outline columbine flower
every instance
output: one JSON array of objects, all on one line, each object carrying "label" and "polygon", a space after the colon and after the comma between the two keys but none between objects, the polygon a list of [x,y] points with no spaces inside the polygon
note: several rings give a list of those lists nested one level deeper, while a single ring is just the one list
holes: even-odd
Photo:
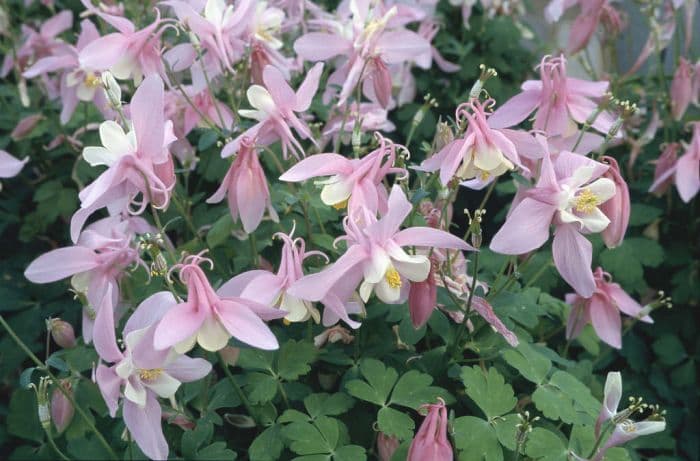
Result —
[{"label": "columbine flower", "polygon": [[294,230],[289,234],[277,233],[273,235],[282,240],[283,244],[278,272],[274,273],[266,270],[255,270],[242,273],[225,283],[218,291],[219,295],[228,297],[233,296],[249,299],[253,299],[265,305],[279,309],[285,314],[284,319],[289,322],[302,322],[312,318],[317,324],[320,320],[320,313],[311,302],[303,300],[291,295],[287,291],[290,286],[299,279],[303,277],[302,262],[307,258],[314,255],[319,255],[327,258],[325,254],[317,251],[305,251],[305,241],[300,237],[293,239]]},{"label": "columbine flower", "polygon": [[28,157],[22,160],[17,159],[4,150],[0,150],[0,178],[10,178],[16,176],[22,169],[29,159]]},{"label": "columbine flower", "polygon": [[280,139],[282,145],[283,157],[287,158],[287,152],[290,148],[296,157],[304,156],[304,150],[298,141],[294,137],[291,131],[291,126],[304,139],[310,139],[315,143],[309,128],[306,123],[298,118],[296,113],[306,111],[309,107],[318,87],[319,81],[324,64],[319,63],[309,70],[305,79],[295,93],[286,81],[280,70],[272,66],[267,66],[263,73],[263,79],[265,86],[253,85],[247,89],[247,99],[254,109],[238,110],[241,116],[254,119],[258,122],[224,147],[222,151],[222,157],[227,157],[238,151],[241,140],[245,137],[253,139],[264,145],[268,145]]},{"label": "columbine flower", "polygon": [[692,76],[693,68],[687,59],[681,57],[670,87],[671,107],[672,114],[675,120],[680,120],[684,114],[693,97],[693,93]]},{"label": "columbine flower", "polygon": [[661,196],[666,192],[669,186],[673,183],[677,160],[678,160],[678,152],[681,147],[681,143],[673,142],[665,145],[659,157],[655,162],[654,181],[650,187],[648,192]]},{"label": "columbine flower", "polygon": [[621,332],[621,321],[620,312],[648,323],[654,323],[648,315],[643,315],[644,309],[623,290],[618,283],[613,283],[610,274],[599,267],[594,271],[595,291],[592,296],[585,298],[573,293],[566,295],[566,302],[572,306],[567,325],[566,335],[568,340],[578,336],[586,324],[591,323],[600,339],[613,347],[618,348],[622,347]]},{"label": "columbine flower", "polygon": [[610,199],[601,205],[600,209],[610,221],[609,225],[601,232],[601,236],[607,247],[612,248],[619,246],[623,241],[628,226],[631,209],[629,190],[626,182],[622,177],[617,161],[613,157],[605,156],[600,159],[610,167],[603,176],[613,181],[615,185],[615,195]]},{"label": "columbine flower", "polygon": [[[83,157],[92,166],[104,165],[108,167],[96,180],[80,192],[81,207],[73,216],[71,223],[71,237],[75,242],[86,220],[97,210],[106,206],[118,207],[136,214],[142,212],[149,203],[158,208],[166,208],[169,202],[170,193],[175,183],[173,162],[167,147],[175,140],[172,130],[172,122],[164,120],[164,88],[162,80],[155,74],[144,80],[133,95],[130,110],[133,128],[125,133],[123,128],[114,121],[103,122],[100,126],[100,136],[103,146],[87,147],[83,150]],[[140,209],[133,211],[128,208],[139,193],[143,195],[138,203]]]},{"label": "columbine flower", "polygon": [[413,207],[399,186],[394,185],[388,200],[388,213],[378,220],[366,212],[364,219],[365,227],[360,227],[352,217],[346,217],[344,224],[348,249],[333,265],[318,273],[305,276],[290,287],[287,292],[302,299],[322,302],[340,318],[354,328],[360,325],[349,319],[344,304],[359,286],[360,297],[366,302],[373,292],[384,302],[394,304],[406,299],[410,282],[422,282],[429,276],[430,262],[426,256],[408,254],[401,248],[405,246],[419,246],[468,250],[473,249],[466,242],[446,232],[426,227],[413,227],[398,231]]},{"label": "columbine flower", "polygon": [[316,182],[323,187],[320,196],[323,203],[337,209],[341,209],[347,206],[349,215],[357,215],[364,206],[372,213],[380,212],[387,213],[387,196],[385,187],[382,182],[387,174],[397,173],[406,174],[405,170],[393,166],[396,159],[396,144],[378,134],[376,134],[381,146],[360,159],[349,159],[340,155],[331,153],[315,154],[299,162],[281,176],[279,180],[296,182],[315,177],[329,176],[330,178]]},{"label": "columbine flower", "polygon": [[258,158],[258,153],[254,146],[254,142],[244,137],[239,144],[240,149],[217,191],[208,199],[206,203],[217,203],[227,197],[230,211],[234,222],[240,218],[246,233],[253,233],[260,223],[266,208],[273,221],[278,222],[278,217],[271,202],[268,184],[263,170]]},{"label": "columbine flower", "polygon": [[[609,86],[608,81],[586,81],[566,76],[566,60],[563,56],[559,57],[545,56],[540,65],[541,80],[528,80],[520,87],[523,91],[500,106],[489,118],[489,125],[493,128],[505,128],[519,124],[535,111],[534,129],[543,131],[550,135],[570,136],[578,130],[577,123],[583,124],[597,109],[598,105],[593,99],[603,97]],[[593,122],[592,127],[602,133],[607,133],[615,121],[608,112],[602,111]]]},{"label": "columbine flower", "polygon": [[211,286],[199,264],[203,262],[214,263],[196,254],[185,259],[184,263],[173,267],[179,269],[180,280],[187,285],[188,290],[187,301],[173,305],[163,317],[155,331],[154,344],[157,349],[164,349],[175,346],[176,350],[184,352],[189,350],[197,343],[207,351],[218,351],[226,346],[231,336],[252,346],[267,350],[278,349],[277,339],[261,318],[268,320],[284,316],[284,312],[244,298],[218,295]]},{"label": "columbine flower", "polygon": [[417,432],[411,444],[408,452],[407,461],[422,461],[426,460],[437,461],[449,461],[453,460],[453,451],[451,446],[447,437],[447,425],[448,423],[447,412],[444,401],[441,398],[438,404],[427,404],[420,407],[427,409],[427,415]]},{"label": "columbine flower", "polygon": [[168,445],[163,435],[161,423],[161,407],[156,398],[172,398],[182,382],[191,382],[206,376],[211,370],[211,364],[202,358],[192,358],[178,354],[171,350],[156,350],[153,346],[155,324],[163,315],[167,306],[174,304],[175,300],[170,292],[159,292],[145,299],[128,320],[123,330],[124,350],[120,350],[117,346],[113,322],[104,335],[95,338],[95,347],[102,360],[113,365],[99,364],[95,372],[95,380],[109,410],[110,416],[115,417],[121,396],[123,411],[123,419],[132,437],[142,451],[151,459],[168,459]]},{"label": "columbine flower", "polygon": [[691,123],[693,130],[693,134],[691,140],[684,153],[677,161],[675,171],[675,181],[676,187],[681,198],[686,203],[690,202],[700,190],[700,121]]},{"label": "columbine flower", "polygon": [[609,167],[580,155],[564,151],[558,154],[553,165],[548,150],[543,160],[540,176],[536,186],[519,194],[520,201],[513,206],[504,224],[492,239],[490,248],[499,253],[517,255],[532,251],[540,247],[548,240],[550,224],[556,226],[552,249],[555,265],[564,279],[583,297],[591,297],[595,289],[595,284],[591,270],[592,245],[581,233],[598,233],[605,229],[610,221],[598,207],[615,195],[615,184],[611,179],[601,177]]}]

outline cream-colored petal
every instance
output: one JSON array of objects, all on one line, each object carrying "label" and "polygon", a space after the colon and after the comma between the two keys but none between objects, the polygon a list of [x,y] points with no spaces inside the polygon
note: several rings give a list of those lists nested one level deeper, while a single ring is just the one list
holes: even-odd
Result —
[{"label": "cream-colored petal", "polygon": [[119,160],[120,156],[113,153],[104,147],[98,146],[88,146],[83,149],[82,155],[85,161],[93,167],[102,165],[111,166]]},{"label": "cream-colored petal", "polygon": [[174,351],[179,354],[184,354],[190,351],[194,346],[197,342],[198,333],[196,332],[188,338],[177,344],[173,348]]},{"label": "cream-colored petal", "polygon": [[198,344],[205,350],[214,352],[219,350],[226,346],[231,335],[229,333],[218,320],[212,316],[208,316],[200,328],[197,337]]},{"label": "cream-colored petal", "polygon": [[610,222],[609,218],[598,208],[596,208],[590,213],[588,213],[581,217],[581,221],[586,229],[591,232],[595,233],[603,231],[609,224]]},{"label": "cream-colored petal", "polygon": [[599,178],[593,182],[589,185],[587,187],[596,197],[598,200],[598,204],[603,203],[608,200],[614,196],[616,192],[616,188],[615,184],[611,179],[607,178]]},{"label": "cream-colored petal", "polygon": [[362,301],[366,303],[370,297],[372,293],[374,288],[374,284],[370,283],[365,280],[364,279],[360,286],[359,290],[359,294]]},{"label": "cream-colored petal", "polygon": [[143,385],[153,390],[158,395],[163,398],[168,398],[174,395],[181,383],[176,379],[164,372],[161,372],[155,380],[151,381],[142,380]]},{"label": "cream-colored petal", "polygon": [[265,112],[258,110],[257,110],[242,109],[238,111],[239,113],[242,117],[254,119],[260,121],[264,120],[269,116]]},{"label": "cream-colored petal", "polygon": [[397,302],[400,298],[401,294],[401,290],[400,286],[393,286],[388,283],[385,278],[375,285],[375,293],[378,298],[382,301],[389,304],[393,304]]},{"label": "cream-colored petal", "polygon": [[410,255],[408,254],[400,248],[394,248],[391,252],[392,263],[398,272],[403,276],[411,281],[418,282],[426,280],[430,271],[430,260],[424,255]]},{"label": "cream-colored petal", "polygon": [[124,391],[124,396],[129,400],[137,404],[142,407],[146,405],[147,390],[136,379],[136,383],[132,384],[132,380],[127,380]]},{"label": "cream-colored petal", "polygon": [[290,322],[299,322],[307,320],[309,318],[310,314],[309,310],[307,306],[308,303],[300,299],[285,293],[282,295],[279,308],[289,313],[284,318]]},{"label": "cream-colored petal", "polygon": [[99,128],[100,138],[103,146],[115,155],[122,156],[132,152],[132,146],[127,136],[127,135],[119,124],[110,120],[102,123]]},{"label": "cream-colored petal", "polygon": [[322,188],[320,196],[323,203],[330,206],[336,205],[344,202],[348,200],[352,191],[352,185],[345,181],[339,180],[335,182],[328,183]]},{"label": "cream-colored petal", "polygon": [[254,108],[269,114],[273,113],[276,105],[271,95],[265,87],[258,85],[251,85],[248,89],[246,94],[249,102]]}]

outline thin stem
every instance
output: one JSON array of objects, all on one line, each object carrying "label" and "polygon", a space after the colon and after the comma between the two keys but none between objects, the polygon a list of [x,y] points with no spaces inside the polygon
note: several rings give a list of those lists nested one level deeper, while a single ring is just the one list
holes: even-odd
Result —
[{"label": "thin stem", "polygon": [[228,365],[223,358],[224,357],[219,353],[219,360],[222,367],[232,386],[239,397],[242,403],[246,410],[254,421],[258,424],[256,416],[248,399],[236,381],[234,377],[228,368]]},{"label": "thin stem", "polygon": [[62,460],[66,461],[70,461],[70,458],[61,451],[56,444],[51,434],[51,429],[49,428],[44,428],[48,441],[49,444],[56,453]]},{"label": "thin stem", "polygon": [[460,344],[465,332],[466,333],[468,317],[471,310],[471,306],[476,288],[478,268],[479,266],[479,252],[474,252],[474,261],[472,279],[472,283],[467,301],[464,321],[460,322],[460,326],[451,351],[453,354],[457,349],[461,350]]},{"label": "thin stem", "polygon": [[[90,430],[95,434],[99,441],[107,451],[112,459],[118,459],[118,457],[110,445],[98,429],[97,429],[83,409],[79,406],[69,391],[59,384],[57,387],[64,395],[82,418],[85,422]],[[17,335],[5,320],[0,314],[0,323],[5,329],[13,340],[36,365],[40,369],[46,373],[54,383],[59,383],[59,381],[46,365],[39,360],[36,356]]]}]

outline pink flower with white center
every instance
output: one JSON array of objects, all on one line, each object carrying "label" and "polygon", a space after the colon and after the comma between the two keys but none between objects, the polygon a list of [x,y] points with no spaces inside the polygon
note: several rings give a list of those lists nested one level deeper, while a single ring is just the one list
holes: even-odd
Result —
[{"label": "pink flower with white center", "polygon": [[207,199],[207,203],[217,203],[227,197],[229,207],[234,223],[240,218],[245,232],[250,234],[255,231],[262,219],[266,209],[272,220],[278,222],[278,216],[271,202],[268,183],[258,157],[258,152],[254,145],[254,141],[244,137],[239,144],[239,150],[235,158],[218,189],[211,197]]},{"label": "pink flower with white center", "polygon": [[681,57],[677,68],[670,86],[671,110],[674,119],[678,121],[682,118],[688,107],[692,99],[692,78],[693,68],[687,59]]},{"label": "pink flower with white center", "polygon": [[430,271],[430,260],[425,256],[406,253],[402,247],[411,246],[474,250],[466,242],[444,231],[427,227],[415,227],[399,230],[401,225],[411,211],[412,206],[399,186],[394,185],[388,200],[388,211],[379,221],[370,213],[365,214],[365,224],[363,228],[348,216],[344,221],[344,227],[347,235],[339,238],[346,240],[348,245],[346,252],[333,264],[321,272],[305,276],[293,284],[287,292],[296,297],[310,301],[321,301],[341,319],[354,328],[360,325],[349,319],[344,305],[359,286],[359,293],[362,300],[366,302],[373,292],[385,303],[395,304],[406,300],[410,282],[420,282],[426,280]]},{"label": "pink flower with white center", "polygon": [[[518,124],[526,119],[531,113],[535,112],[533,128],[546,133],[551,136],[560,135],[567,137],[577,132],[578,128],[577,123],[583,124],[596,110],[599,105],[593,100],[604,97],[609,85],[608,81],[586,81],[566,76],[566,60],[563,56],[557,57],[545,56],[539,66],[541,80],[526,80],[521,87],[523,91],[500,106],[489,118],[489,127],[494,128],[507,128]],[[591,126],[602,133],[607,133],[613,125],[614,120],[610,113],[602,111]]]},{"label": "pink flower with white center", "polygon": [[678,160],[675,169],[675,181],[676,187],[681,198],[685,203],[689,203],[700,190],[700,122],[691,122],[693,132],[690,144],[688,144],[684,153]]},{"label": "pink flower with white center", "polygon": [[644,308],[629,296],[617,283],[613,283],[610,274],[599,267],[594,271],[595,291],[590,297],[583,297],[574,293],[566,294],[566,303],[572,306],[567,324],[566,337],[570,339],[577,337],[586,324],[592,324],[600,339],[611,346],[619,349],[622,345],[621,334],[621,321],[620,312],[648,323],[654,323],[648,315],[644,315]]},{"label": "pink flower with white center", "polygon": [[[97,210],[107,206],[111,209],[127,210],[135,215],[141,213],[149,203],[158,208],[166,208],[169,202],[170,193],[175,183],[173,162],[167,147],[175,140],[172,130],[172,122],[164,120],[164,87],[159,75],[152,75],[144,80],[133,95],[130,110],[133,127],[126,134],[120,125],[113,121],[102,122],[99,129],[102,146],[86,147],[83,151],[83,158],[92,166],[104,165],[108,167],[96,180],[80,192],[81,207],[73,216],[71,223],[71,237],[75,242],[86,220]],[[130,206],[138,194],[141,194],[138,210],[131,210]]]},{"label": "pink flower with white center", "polygon": [[294,229],[290,234],[276,233],[274,236],[282,240],[283,244],[280,263],[277,273],[265,270],[253,270],[238,275],[222,285],[218,292],[222,296],[234,296],[246,299],[253,299],[265,305],[279,309],[285,313],[284,319],[289,322],[302,322],[312,318],[316,323],[320,323],[320,313],[311,302],[298,298],[287,293],[288,288],[303,276],[302,264],[305,259],[311,256],[320,255],[328,260],[326,255],[317,251],[305,251],[305,241],[300,237],[293,239]]},{"label": "pink flower with white center", "polygon": [[253,109],[238,110],[241,116],[254,119],[258,122],[222,148],[222,157],[226,158],[239,150],[239,146],[243,138],[256,139],[261,145],[268,145],[278,140],[281,140],[283,155],[285,160],[290,149],[297,158],[304,155],[304,149],[291,132],[292,126],[302,139],[310,139],[315,143],[309,128],[305,122],[297,117],[296,113],[303,112],[308,109],[317,90],[324,64],[319,63],[309,70],[305,79],[295,93],[286,81],[280,70],[272,66],[267,66],[263,73],[263,79],[265,86],[253,85],[247,89],[247,98]]},{"label": "pink flower with white center", "polygon": [[[31,263],[25,271],[25,277],[35,283],[50,283],[72,276],[71,285],[75,291],[86,298],[87,304],[83,310],[82,330],[84,341],[89,344],[96,335],[104,334],[105,324],[110,318],[114,321],[114,309],[119,300],[119,280],[131,264],[142,264],[138,251],[131,245],[136,232],[148,231],[149,227],[140,217],[124,220],[117,215],[97,221],[89,226],[81,233],[76,245],[53,250],[40,256]],[[109,299],[105,299],[107,293],[111,293]]]},{"label": "pink flower with white center", "polygon": [[678,153],[681,148],[681,144],[676,142],[666,144],[660,156],[655,162],[654,183],[649,187],[649,192],[659,196],[664,195],[673,182],[678,158]]},{"label": "pink flower with white center", "polygon": [[28,157],[22,160],[17,159],[4,150],[0,150],[0,178],[11,178],[19,174],[22,169],[29,159]]},{"label": "pink flower with white center", "polygon": [[601,177],[609,167],[580,155],[564,151],[560,152],[552,164],[548,150],[543,160],[539,179],[535,187],[523,191],[518,202],[511,209],[505,223],[492,239],[490,249],[499,253],[513,255],[525,254],[542,246],[549,238],[550,225],[555,226],[552,250],[555,265],[563,278],[583,297],[591,297],[596,287],[591,269],[592,245],[582,233],[601,233],[611,222],[598,207],[616,194],[615,184],[611,179]]},{"label": "pink flower with white center", "polygon": [[[432,58],[430,42],[420,35],[402,27],[391,27],[390,21],[397,13],[396,6],[384,11],[380,4],[370,9],[370,2],[356,2],[352,1],[337,19],[320,19],[310,22],[320,29],[330,30],[332,32],[310,32],[303,35],[294,43],[294,49],[301,58],[311,61],[325,61],[335,58],[343,58],[336,70],[329,78],[329,83],[342,85],[339,95],[338,106],[343,105],[357,85],[366,80],[372,81],[377,98],[385,108],[391,97],[391,86],[386,84],[388,73],[387,66],[413,60],[420,68],[430,68]],[[324,95],[324,100],[330,100],[331,93]]]},{"label": "pink flower with white center", "polygon": [[378,211],[383,214],[387,213],[387,194],[383,181],[387,174],[400,174],[404,176],[408,173],[404,169],[393,166],[396,159],[396,148],[404,148],[377,134],[380,144],[378,148],[360,159],[349,159],[341,155],[330,153],[315,154],[299,162],[281,176],[279,180],[297,182],[316,177],[330,176],[328,179],[317,181],[318,185],[322,186],[320,197],[323,203],[338,209],[348,207],[348,213],[354,219],[361,216],[363,207],[373,214]]},{"label": "pink flower with white center", "polygon": [[450,461],[454,459],[453,451],[447,436],[448,416],[445,404],[441,398],[438,404],[426,404],[421,407],[427,409],[427,414],[410,445],[407,457],[407,461],[421,461],[425,460],[438,461]]},{"label": "pink flower with white center", "polygon": [[187,301],[178,303],[170,308],[159,323],[155,331],[154,344],[158,350],[174,347],[178,352],[186,352],[197,344],[207,351],[217,351],[225,347],[232,336],[241,341],[254,347],[267,350],[278,349],[277,339],[269,328],[263,321],[284,317],[284,312],[244,298],[220,295],[214,291],[199,264],[204,261],[212,265],[212,261],[195,254],[185,259],[184,263],[176,266],[181,280],[188,288]]},{"label": "pink flower with white center", "polygon": [[81,22],[81,31],[75,47],[68,45],[60,49],[60,54],[45,57],[39,60],[22,74],[26,78],[34,78],[52,72],[61,71],[60,95],[62,103],[62,109],[60,117],[61,123],[66,124],[70,119],[80,101],[93,102],[106,118],[110,118],[113,114],[109,110],[99,75],[93,70],[81,67],[79,60],[79,53],[90,43],[99,38],[99,33],[93,23],[86,19]]},{"label": "pink flower with white center", "polygon": [[126,18],[105,13],[93,7],[89,0],[82,0],[88,12],[95,14],[119,31],[108,34],[93,41],[80,51],[79,60],[81,68],[103,71],[109,70],[116,78],[121,80],[132,79],[137,86],[143,78],[156,74],[166,80],[165,70],[161,59],[160,44],[160,36],[165,29],[158,29],[161,24],[160,13],[156,8],[157,16],[155,21],[141,30],[137,30],[134,24]]},{"label": "pink flower with white center", "polygon": [[504,134],[504,130],[490,128],[490,119],[487,120],[484,106],[492,104],[492,99],[483,104],[476,100],[458,106],[455,117],[459,120],[465,119],[469,124],[464,136],[453,141],[444,146],[438,153],[424,160],[419,169],[423,171],[433,172],[439,169],[441,182],[446,186],[455,175],[461,179],[471,179],[476,177],[482,181],[489,180],[515,168],[520,163],[515,144]]},{"label": "pink flower with white center", "polygon": [[190,382],[199,380],[211,372],[211,364],[204,359],[187,357],[169,349],[157,350],[152,346],[156,324],[163,316],[167,307],[175,303],[173,295],[168,292],[158,292],[144,300],[127,321],[123,331],[124,351],[117,346],[113,320],[105,335],[95,338],[95,347],[101,359],[113,365],[99,364],[94,374],[94,378],[109,410],[110,416],[115,417],[121,398],[124,422],[132,437],[142,451],[151,459],[168,459],[168,445],[162,432],[161,419],[162,410],[157,398],[173,398],[182,382]]}]

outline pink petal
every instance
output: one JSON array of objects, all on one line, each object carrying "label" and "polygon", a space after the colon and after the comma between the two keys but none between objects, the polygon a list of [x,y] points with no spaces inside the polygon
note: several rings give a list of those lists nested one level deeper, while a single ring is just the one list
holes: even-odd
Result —
[{"label": "pink petal", "polygon": [[413,61],[420,67],[425,69],[429,68],[432,60],[431,45],[426,39],[415,32],[404,29],[384,32],[378,40],[376,46],[376,50],[387,64],[399,64],[405,61]]},{"label": "pink petal", "polygon": [[268,183],[261,181],[259,176],[255,174],[250,168],[244,168],[240,172],[236,186],[236,198],[238,206],[239,215],[245,232],[250,234],[255,231],[261,221],[266,208],[267,194],[266,187]]},{"label": "pink petal", "polygon": [[596,289],[594,278],[591,270],[592,252],[592,246],[589,240],[577,231],[576,226],[572,224],[558,225],[553,240],[552,250],[554,262],[560,274],[565,281],[575,289],[577,293],[583,297],[588,298],[592,296]]},{"label": "pink petal", "polygon": [[164,83],[158,75],[154,74],[146,78],[137,89],[132,98],[130,106],[130,113],[137,139],[138,152],[143,156],[149,156],[154,163],[163,163],[163,154],[164,128]]},{"label": "pink petal", "polygon": [[168,445],[163,434],[161,423],[161,407],[154,395],[148,390],[145,408],[142,408],[137,404],[129,400],[125,399],[123,405],[123,419],[131,435],[141,450],[145,454],[150,458],[156,460],[163,460],[168,458]]},{"label": "pink petal", "polygon": [[300,37],[294,44],[294,50],[301,58],[311,61],[323,61],[339,55],[349,53],[352,45],[350,41],[340,36],[333,34],[317,32],[311,32]]},{"label": "pink petal", "polygon": [[267,89],[275,102],[280,108],[286,108],[290,109],[294,107],[296,102],[296,95],[285,79],[283,73],[276,67],[268,64],[263,71],[263,80]]},{"label": "pink petal", "polygon": [[[627,294],[617,283],[610,283],[605,286],[605,290],[608,295],[616,304],[619,310],[631,317],[637,318],[643,309],[641,305]],[[653,323],[652,317],[646,315],[640,319],[648,323]]]},{"label": "pink petal", "polygon": [[252,270],[240,274],[234,277],[225,283],[217,290],[217,294],[222,297],[241,297],[241,294],[248,284],[257,277],[269,273],[268,271],[262,270]]},{"label": "pink petal", "polygon": [[204,321],[206,313],[204,310],[197,310],[195,306],[185,302],[172,307],[164,316],[156,328],[154,340],[154,347],[157,349],[165,349],[175,345],[191,337],[200,327]]},{"label": "pink petal", "polygon": [[411,211],[412,207],[401,187],[395,184],[391,190],[388,201],[388,212],[378,221],[368,226],[366,230],[366,234],[375,236],[378,242],[384,242],[393,237],[397,232],[404,221]]},{"label": "pink petal", "polygon": [[308,110],[313,98],[317,91],[321,75],[324,67],[323,63],[317,63],[310,69],[301,85],[299,87],[296,93],[296,103],[293,109],[297,112],[303,112]]},{"label": "pink petal", "polygon": [[0,149],[0,178],[10,178],[16,176],[22,169],[29,159],[28,157],[22,160],[17,159],[5,151]]},{"label": "pink petal", "polygon": [[675,179],[676,187],[681,198],[686,203],[690,202],[700,189],[700,157],[700,152],[695,156],[689,152],[678,159],[676,166]]},{"label": "pink petal", "polygon": [[30,79],[46,73],[53,72],[60,69],[73,67],[75,64],[67,55],[62,55],[60,56],[51,56],[40,59],[24,72],[22,75],[26,78]]},{"label": "pink petal", "polygon": [[527,197],[520,202],[507,218],[505,223],[494,236],[490,245],[490,249],[498,253],[516,255],[527,253],[542,246],[549,239],[549,228],[556,209],[552,206]]},{"label": "pink petal", "polygon": [[507,128],[518,124],[527,118],[533,112],[540,102],[541,91],[523,91],[523,92],[511,98],[497,109],[488,119],[488,125],[492,128]]},{"label": "pink petal", "polygon": [[73,19],[72,11],[68,10],[65,10],[50,18],[41,26],[40,33],[43,37],[54,37],[66,30],[71,28]]},{"label": "pink petal", "polygon": [[86,46],[79,54],[80,65],[82,68],[98,70],[106,70],[119,61],[126,51],[128,46],[128,39],[123,35],[119,33],[112,33],[99,38]]},{"label": "pink petal", "polygon": [[123,356],[117,345],[116,340],[112,294],[112,289],[109,285],[97,310],[93,332],[93,340],[95,348],[101,359],[107,362],[119,362]]},{"label": "pink petal", "polygon": [[421,246],[439,248],[444,248],[464,250],[475,250],[473,247],[463,240],[447,232],[429,227],[412,227],[399,231],[392,239],[400,246]]},{"label": "pink petal", "polygon": [[40,256],[31,263],[25,272],[25,277],[35,283],[47,283],[56,281],[73,275],[77,273],[88,271],[98,266],[99,264],[96,253],[90,249],[78,246],[55,249]]},{"label": "pink petal", "polygon": [[115,373],[114,369],[101,364],[97,368],[95,374],[95,380],[107,406],[111,417],[115,417],[118,407],[118,401],[120,394],[120,388],[123,380]]},{"label": "pink petal", "polygon": [[275,336],[264,322],[251,310],[246,306],[242,304],[225,300],[218,306],[218,312],[219,319],[228,332],[237,339],[252,346],[265,350],[272,350],[277,349],[279,345]]},{"label": "pink petal", "polygon": [[351,174],[353,170],[352,162],[343,156],[332,153],[319,153],[303,159],[280,176],[279,180],[293,182],[302,181],[313,177],[328,176],[338,174],[346,176]]},{"label": "pink petal", "polygon": [[161,320],[165,313],[177,303],[172,293],[167,291],[162,291],[154,294],[143,300],[129,318],[123,329],[123,337],[135,330],[142,329],[154,325]]},{"label": "pink petal", "polygon": [[178,357],[172,362],[165,366],[165,371],[174,378],[182,382],[189,382],[196,381],[204,377],[210,373],[212,366],[209,362],[201,358],[192,358],[183,355]]},{"label": "pink petal", "polygon": [[621,319],[618,311],[606,301],[604,297],[596,295],[590,301],[590,315],[593,326],[600,339],[616,349],[621,348]]}]

